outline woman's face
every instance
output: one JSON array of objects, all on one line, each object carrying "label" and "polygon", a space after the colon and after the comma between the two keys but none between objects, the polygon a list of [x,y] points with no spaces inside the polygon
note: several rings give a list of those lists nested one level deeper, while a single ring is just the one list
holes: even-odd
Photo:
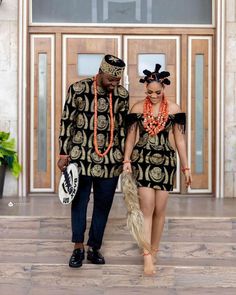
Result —
[{"label": "woman's face", "polygon": [[164,94],[164,89],[160,82],[154,81],[147,85],[147,89],[146,93],[147,95],[150,99],[153,104],[159,103],[162,99]]}]

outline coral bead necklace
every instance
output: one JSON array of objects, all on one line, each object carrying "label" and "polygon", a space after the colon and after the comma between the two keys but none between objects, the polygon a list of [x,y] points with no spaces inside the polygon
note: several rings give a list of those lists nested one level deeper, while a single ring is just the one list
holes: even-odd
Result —
[{"label": "coral bead necklace", "polygon": [[98,148],[97,135],[98,117],[98,113],[97,115],[98,109],[97,88],[97,76],[95,76],[94,79],[94,145],[96,154],[100,156],[101,157],[105,157],[110,150],[113,144],[114,134],[114,120],[113,115],[112,96],[112,92],[109,93],[109,101],[110,119],[110,141],[108,146],[106,150],[102,153],[100,152]]},{"label": "coral bead necklace", "polygon": [[155,118],[153,114],[153,105],[149,97],[147,96],[144,102],[144,128],[145,128],[149,135],[154,136],[165,128],[166,123],[168,119],[168,103],[165,97],[161,100],[159,112],[156,119]]}]

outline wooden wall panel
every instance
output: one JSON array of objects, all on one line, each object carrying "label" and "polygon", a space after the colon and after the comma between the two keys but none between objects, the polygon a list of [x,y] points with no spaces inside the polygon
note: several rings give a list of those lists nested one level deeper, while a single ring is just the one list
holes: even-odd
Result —
[{"label": "wooden wall panel", "polygon": [[67,53],[65,54],[66,60],[64,60],[65,65],[66,77],[66,85],[63,85],[66,89],[73,83],[77,81],[86,77],[78,75],[77,69],[78,67],[77,62],[78,54],[111,54],[118,55],[118,39],[114,37],[115,38],[106,38],[106,36],[103,38],[92,38],[92,36],[89,38],[84,37],[81,35],[66,35],[66,41],[63,51]]},{"label": "wooden wall panel", "polygon": [[[31,35],[31,65],[30,69],[31,83],[31,120],[30,124],[31,128],[30,137],[31,144],[30,157],[31,161],[30,168],[30,173],[31,177],[30,182],[30,191],[33,192],[50,191],[54,191],[54,126],[53,122],[54,114],[54,72],[54,35]],[[45,122],[40,122],[41,119],[38,117],[39,111],[39,57],[40,53],[46,55],[46,79],[47,77],[46,86],[46,102],[45,106],[46,110],[45,118]],[[41,123],[45,123],[46,127],[46,155],[45,153],[46,161],[46,166],[44,170],[40,166],[40,161],[43,161],[38,156],[38,151],[40,143],[39,134],[39,126]]]},{"label": "wooden wall panel", "polygon": [[[171,85],[166,88],[166,94],[169,99],[176,102],[177,92],[176,94],[177,84],[176,73],[177,69],[176,52],[176,39],[172,39],[172,37],[165,36],[163,40],[163,36],[161,36],[153,39],[151,35],[149,39],[147,39],[137,35],[137,39],[127,37],[127,53],[128,75],[129,79],[130,105],[131,107],[136,102],[143,99],[145,96],[145,87],[138,81],[141,77],[137,71],[138,65],[138,58],[139,54],[164,54],[166,61],[166,70],[171,73]],[[152,66],[155,67],[155,62]],[[154,70],[154,68],[147,70]]]},{"label": "wooden wall panel", "polygon": [[[169,71],[170,75],[171,85],[166,86],[165,93],[169,100],[173,101],[180,104],[180,66],[181,58],[179,45],[180,40],[179,36],[125,36],[125,43],[124,47],[127,52],[126,54],[127,72],[129,82],[130,104],[130,108],[132,108],[133,104],[140,100],[143,100],[145,97],[146,88],[144,84],[139,83],[139,79],[144,77],[139,75],[138,70],[139,66],[138,63],[140,54],[161,54],[165,55],[165,70]],[[175,192],[180,192],[180,170],[178,165],[176,181]],[[175,147],[172,133],[170,133],[170,141],[174,148]],[[152,67],[147,70],[153,71],[157,62],[154,61]]]},{"label": "wooden wall panel", "polygon": [[[188,89],[189,96],[188,98],[189,110],[188,114],[190,122],[189,123],[190,128],[189,129],[189,149],[192,172],[194,180],[191,188],[191,192],[212,192],[212,142],[213,142],[212,135],[212,45],[211,47],[212,41],[211,37],[189,37],[189,73],[188,80],[189,78]],[[201,172],[197,171],[196,166],[197,164],[195,156],[198,152],[196,148],[196,133],[197,129],[196,122],[196,105],[198,98],[196,95],[196,87],[200,86],[195,83],[196,75],[196,63],[195,65],[196,55],[201,55],[203,58],[203,105],[202,104],[203,112],[203,171]]]},{"label": "wooden wall panel", "polygon": [[[31,38],[30,73],[31,78],[30,83],[31,92],[30,99],[31,127],[30,140],[32,148],[30,148],[30,192],[56,192],[60,176],[60,172],[57,167],[59,126],[63,102],[68,88],[70,84],[85,77],[78,76],[77,58],[79,53],[93,53],[102,54],[111,53],[124,58],[127,53],[127,67],[129,79],[130,103],[131,107],[137,101],[143,99],[145,95],[144,85],[138,82],[141,76],[137,73],[138,53],[160,53],[166,55],[167,69],[171,74],[171,86],[166,88],[166,93],[169,99],[180,104],[183,111],[188,111],[188,119],[190,119],[191,132],[187,133],[189,151],[194,180],[191,190],[186,191],[183,182],[181,186],[181,193],[212,193],[212,180],[214,168],[210,155],[214,152],[213,146],[214,140],[213,136],[214,130],[208,126],[214,104],[209,96],[213,91],[213,74],[209,72],[209,61],[213,63],[210,67],[214,66],[212,54],[211,39],[214,35],[214,29],[171,29],[160,29],[157,36],[157,29],[132,28],[106,28],[106,34],[101,30],[89,28],[90,35],[81,35],[86,30],[63,28],[59,29],[56,27],[52,29],[34,27],[29,29],[34,39]],[[204,84],[204,173],[200,175],[194,172],[196,164],[194,160],[195,148],[195,113],[193,108],[195,101],[195,76],[195,54],[204,54],[205,73]],[[40,159],[37,159],[38,133],[38,53],[47,53],[47,73],[48,77],[47,88],[47,171],[39,172],[37,168]],[[179,67],[178,69],[176,51],[179,44],[179,57]],[[191,89],[191,110],[188,109],[189,105],[189,89]],[[191,58],[188,54],[190,37],[191,39]],[[55,116],[55,124],[52,125],[52,120]],[[191,62],[191,70],[189,71],[189,62]],[[55,73],[55,84],[52,80]],[[123,45],[121,42],[123,34]],[[127,39],[127,46],[124,45]],[[55,98],[51,96],[55,93]],[[130,36],[137,37],[132,39]]]}]

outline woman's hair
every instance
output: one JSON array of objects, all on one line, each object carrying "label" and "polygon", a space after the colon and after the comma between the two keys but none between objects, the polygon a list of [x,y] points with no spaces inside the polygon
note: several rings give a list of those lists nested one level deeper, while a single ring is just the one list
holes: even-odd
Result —
[{"label": "woman's hair", "polygon": [[148,84],[155,81],[162,84],[163,85],[170,85],[170,81],[167,77],[171,76],[170,75],[170,73],[166,71],[159,72],[161,65],[160,64],[156,64],[154,72],[150,72],[149,70],[145,69],[143,72],[145,76],[145,77],[140,79],[139,82],[143,83],[147,83]]}]

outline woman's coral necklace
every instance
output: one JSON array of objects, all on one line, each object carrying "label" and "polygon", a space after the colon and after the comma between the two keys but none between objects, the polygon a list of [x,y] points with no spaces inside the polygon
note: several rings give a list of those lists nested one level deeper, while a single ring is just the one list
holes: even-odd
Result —
[{"label": "woman's coral necklace", "polygon": [[157,118],[155,119],[153,115],[153,105],[149,97],[146,97],[144,103],[144,127],[148,133],[149,135],[154,136],[165,128],[166,123],[168,119],[168,104],[166,98],[164,97],[161,102],[159,112]]},{"label": "woman's coral necklace", "polygon": [[105,151],[104,153],[101,153],[98,148],[97,135],[98,117],[97,111],[98,111],[97,89],[97,76],[95,76],[94,79],[94,145],[96,154],[100,156],[101,157],[105,157],[111,148],[113,144],[114,134],[114,120],[113,116],[112,97],[112,92],[109,93],[109,100],[110,118],[110,141],[108,147]]}]

